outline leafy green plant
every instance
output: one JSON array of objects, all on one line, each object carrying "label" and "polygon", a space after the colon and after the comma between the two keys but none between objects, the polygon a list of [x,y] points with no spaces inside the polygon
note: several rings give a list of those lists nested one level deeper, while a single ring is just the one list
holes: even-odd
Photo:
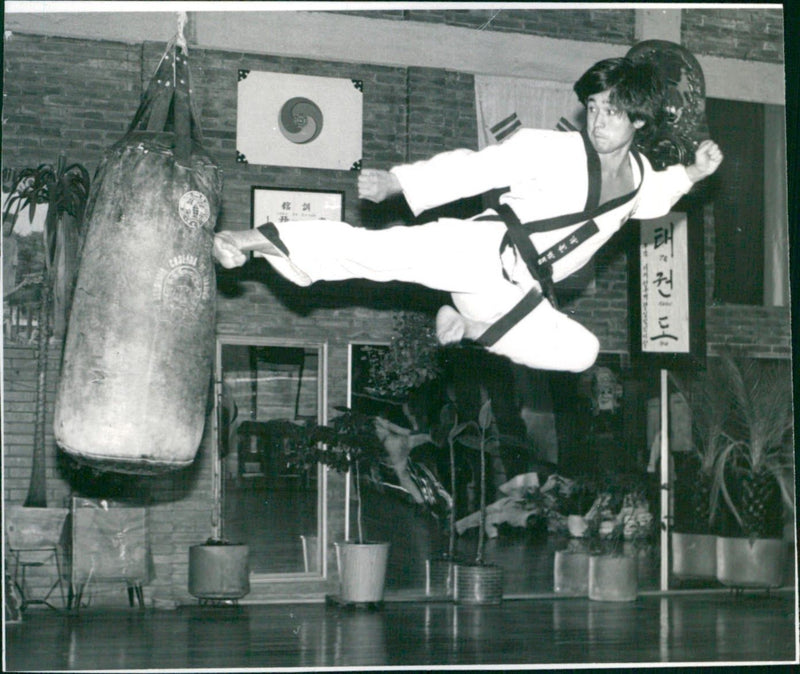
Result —
[{"label": "leafy green plant", "polygon": [[[56,165],[43,163],[35,168],[26,168],[16,172],[9,185],[10,194],[4,206],[4,220],[15,221],[21,211],[28,210],[31,223],[38,205],[46,204],[55,211],[47,216],[55,218],[59,214],[68,213],[78,221],[82,218],[89,194],[90,180],[88,171],[79,163],[66,164],[66,157],[62,152],[59,156]],[[52,242],[55,232],[46,232]]]},{"label": "leafy green plant", "polygon": [[434,440],[441,446],[446,443],[448,448],[450,483],[451,504],[448,516],[448,546],[447,559],[453,561],[455,557],[457,497],[455,445],[456,438],[460,428],[456,404],[451,401],[442,406],[440,410],[438,426],[432,434]]},{"label": "leafy green plant", "polygon": [[571,488],[560,497],[557,507],[559,511],[566,515],[576,515],[583,516],[588,512],[598,495],[598,490],[595,479],[587,474],[575,477],[572,481]]},{"label": "leafy green plant", "polygon": [[593,492],[597,495],[591,509],[586,514],[585,519],[587,527],[583,537],[590,554],[618,556],[626,553],[624,542],[629,542],[636,548],[645,547],[650,543],[655,533],[656,522],[650,511],[644,479],[636,473],[624,473],[609,471],[596,480],[591,479],[586,482],[586,495]]},{"label": "leafy green plant", "polygon": [[440,347],[436,338],[434,321],[427,314],[416,312],[398,312],[395,316],[395,333],[391,340],[388,348],[365,346],[364,350],[366,355],[368,371],[367,391],[371,394],[397,400],[405,400],[409,392],[438,377],[442,371]]},{"label": "leafy green plant", "polygon": [[32,223],[38,206],[46,205],[47,209],[43,230],[45,277],[45,294],[54,293],[53,316],[57,334],[63,334],[78,264],[78,258],[83,236],[83,219],[90,192],[90,179],[88,171],[79,163],[67,164],[66,157],[62,152],[55,164],[41,164],[35,168],[25,168],[16,173],[10,184],[10,193],[4,205],[3,221],[11,223],[7,234],[12,233],[20,213],[27,210]]},{"label": "leafy green plant", "polygon": [[705,372],[686,375],[671,373],[671,378],[689,405],[692,417],[693,440],[689,454],[675,456],[675,499],[674,528],[684,533],[707,534],[711,529],[711,493],[716,459],[731,440],[725,429],[729,424],[734,408],[734,402],[731,389],[719,367],[712,362]]},{"label": "leafy green plant", "polygon": [[621,556],[624,552],[624,525],[622,521],[601,520],[601,518],[594,518],[587,521],[587,529],[583,537],[590,555],[598,555]]},{"label": "leafy green plant", "polygon": [[[448,441],[451,447],[456,440],[469,447],[479,450],[480,454],[480,514],[478,540],[475,561],[475,565],[482,565],[485,547],[486,515],[486,451],[493,444],[496,448],[499,443],[499,439],[492,409],[491,400],[484,395],[484,401],[479,412],[477,422],[473,420],[461,423],[455,423],[448,434]],[[453,461],[451,457],[451,472],[453,469]],[[454,526],[452,519],[450,524]]]},{"label": "leafy green plant", "polygon": [[38,315],[37,340],[37,384],[34,429],[34,447],[31,477],[25,506],[46,507],[46,484],[45,453],[47,349],[54,319],[57,334],[63,336],[77,269],[79,253],[82,243],[82,225],[90,189],[90,178],[87,170],[80,163],[67,164],[65,155],[61,153],[56,164],[41,164],[35,168],[21,169],[10,182],[10,193],[3,207],[3,220],[10,223],[8,234],[13,233],[13,228],[21,211],[28,211],[32,223],[38,205],[47,204],[48,210],[43,229],[44,259],[45,270]]},{"label": "leafy green plant", "polygon": [[781,537],[783,507],[794,513],[795,507],[792,440],[793,416],[791,373],[787,362],[750,359],[735,359],[726,355],[721,358],[715,375],[723,378],[732,398],[732,413],[714,463],[710,505],[712,518],[720,515],[722,502],[726,504],[742,534],[748,538]]},{"label": "leafy green plant", "polygon": [[325,465],[342,474],[352,471],[356,495],[357,511],[358,543],[364,543],[361,486],[361,473],[380,462],[383,456],[384,448],[375,431],[374,419],[370,416],[358,413],[348,408],[337,408],[343,413],[330,421],[328,425],[309,423],[303,425],[286,422],[283,428],[282,438],[286,463],[304,469],[312,468],[319,463]]},{"label": "leafy green plant", "polygon": [[688,477],[689,484],[676,485],[676,502],[680,491],[683,501],[693,501],[696,521],[705,518],[704,527],[697,525],[699,533],[712,530],[726,534],[736,533],[752,538],[781,536],[783,510],[794,512],[793,448],[791,434],[793,426],[793,407],[790,366],[786,361],[739,358],[726,353],[710,360],[706,371],[692,377],[672,377],[686,397],[691,410],[695,444],[693,457],[697,470]]}]

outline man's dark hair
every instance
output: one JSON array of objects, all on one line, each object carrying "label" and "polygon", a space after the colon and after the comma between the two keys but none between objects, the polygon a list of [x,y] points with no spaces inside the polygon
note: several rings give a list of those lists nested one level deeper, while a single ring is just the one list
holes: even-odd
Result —
[{"label": "man's dark hair", "polygon": [[664,92],[664,86],[654,66],[646,63],[635,63],[626,57],[618,57],[599,61],[585,72],[578,80],[573,87],[581,103],[585,106],[589,97],[604,91],[610,90],[610,102],[627,113],[632,122],[640,120],[646,122],[641,130],[646,135],[654,133],[661,124]]}]

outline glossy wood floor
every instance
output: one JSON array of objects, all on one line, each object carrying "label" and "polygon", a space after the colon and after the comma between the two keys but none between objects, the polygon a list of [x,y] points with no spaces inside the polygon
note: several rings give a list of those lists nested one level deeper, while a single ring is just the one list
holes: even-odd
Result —
[{"label": "glossy wood floor", "polygon": [[793,592],[731,594],[727,592],[641,596],[633,603],[609,603],[578,599],[505,600],[500,606],[471,607],[442,602],[388,602],[379,610],[350,609],[320,604],[246,605],[235,607],[184,606],[175,610],[86,610],[75,616],[44,609],[28,609],[21,623],[6,625],[5,671],[101,670],[154,669],[160,671],[180,669],[273,668],[374,667],[415,666],[429,668],[447,665],[542,666],[596,663],[797,663],[796,599]]}]

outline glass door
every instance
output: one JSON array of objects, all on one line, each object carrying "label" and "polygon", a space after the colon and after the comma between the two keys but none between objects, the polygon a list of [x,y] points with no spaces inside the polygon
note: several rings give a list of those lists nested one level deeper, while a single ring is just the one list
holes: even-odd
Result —
[{"label": "glass door", "polygon": [[219,471],[220,537],[232,543],[246,543],[250,549],[250,569],[254,576],[269,574],[322,574],[322,549],[324,512],[324,472],[319,466],[302,472],[286,463],[282,438],[285,425],[316,421],[324,424],[325,400],[326,345],[322,343],[299,343],[258,338],[219,337],[217,349],[217,386]]}]

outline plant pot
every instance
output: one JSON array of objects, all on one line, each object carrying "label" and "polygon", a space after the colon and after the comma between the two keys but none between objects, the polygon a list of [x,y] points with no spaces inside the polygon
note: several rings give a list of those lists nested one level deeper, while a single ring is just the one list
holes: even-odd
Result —
[{"label": "plant pot", "polygon": [[783,585],[787,543],[781,539],[754,539],[717,536],[716,541],[716,578],[726,586],[741,588],[777,588]]},{"label": "plant pot", "polygon": [[715,580],[717,569],[716,536],[709,534],[698,534],[671,532],[672,556],[672,572],[679,579],[706,579]]},{"label": "plant pot", "polygon": [[601,601],[633,601],[637,598],[638,590],[637,561],[635,557],[624,555],[617,556],[605,555],[591,555],[589,561],[588,588],[589,599]]},{"label": "plant pot", "polygon": [[482,565],[472,564],[456,564],[454,572],[454,601],[463,604],[498,604],[502,602],[503,588],[503,569],[497,565],[489,564]]},{"label": "plant pot", "polygon": [[589,554],[584,552],[565,550],[555,551],[554,560],[554,592],[558,594],[564,594],[576,596],[587,596],[588,590],[589,560]]},{"label": "plant pot", "polygon": [[455,564],[452,560],[438,558],[440,559],[426,559],[426,567],[425,590],[426,596],[431,597],[437,597],[452,598],[454,594]]},{"label": "plant pot", "polygon": [[204,544],[190,547],[189,556],[189,571],[188,588],[190,594],[202,600],[237,600],[250,592],[249,575],[249,546],[240,544]]},{"label": "plant pot", "polygon": [[640,545],[630,541],[625,541],[623,545],[623,554],[632,557],[636,560],[637,568],[637,586],[641,586],[649,580],[653,580],[657,577],[657,573],[660,568],[660,557],[654,554],[655,550],[652,544]]},{"label": "plant pot", "polygon": [[386,571],[390,546],[390,542],[359,543],[347,542],[335,542],[340,583],[339,600],[345,603],[369,603],[382,601],[384,591]]}]

